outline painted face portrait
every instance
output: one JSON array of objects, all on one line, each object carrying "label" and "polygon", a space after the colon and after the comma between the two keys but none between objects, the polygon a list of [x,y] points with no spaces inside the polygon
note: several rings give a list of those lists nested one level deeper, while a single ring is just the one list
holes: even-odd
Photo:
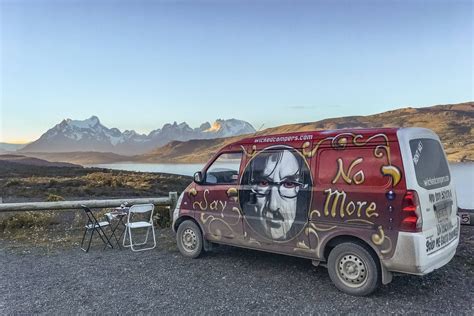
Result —
[{"label": "painted face portrait", "polygon": [[241,185],[242,189],[240,197],[241,205],[247,221],[254,231],[266,238],[278,241],[282,241],[290,239],[300,232],[306,221],[310,200],[311,180],[308,168],[302,156],[292,148],[286,147],[274,147],[263,151],[250,161],[243,175]]}]

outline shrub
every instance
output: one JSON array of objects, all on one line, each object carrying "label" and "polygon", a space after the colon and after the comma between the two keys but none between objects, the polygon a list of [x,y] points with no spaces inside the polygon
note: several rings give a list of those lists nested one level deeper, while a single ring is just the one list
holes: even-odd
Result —
[{"label": "shrub", "polygon": [[172,219],[170,218],[169,207],[165,206],[158,206],[160,207],[155,207],[153,218],[154,222],[155,223],[157,227],[162,228],[170,227]]},{"label": "shrub", "polygon": [[0,222],[0,227],[4,230],[16,229],[21,228],[30,228],[37,227],[46,228],[47,226],[59,224],[54,215],[51,211],[45,211],[33,212],[30,211],[18,213],[7,218]]},{"label": "shrub", "polygon": [[50,202],[57,201],[64,201],[64,198],[62,196],[54,194],[48,194],[46,201]]},{"label": "shrub", "polygon": [[21,181],[16,179],[11,179],[13,180],[8,180],[5,185],[7,187],[20,185],[21,183]]}]

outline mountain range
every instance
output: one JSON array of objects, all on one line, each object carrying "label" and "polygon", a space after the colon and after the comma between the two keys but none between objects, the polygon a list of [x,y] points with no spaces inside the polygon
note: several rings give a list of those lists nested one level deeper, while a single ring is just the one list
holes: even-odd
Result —
[{"label": "mountain range", "polygon": [[[410,127],[414,126],[432,129],[440,136],[449,160],[453,162],[466,161],[474,161],[474,101],[457,104],[439,105],[428,107],[418,108],[408,107],[366,116],[353,116],[334,118],[311,122],[284,125],[266,129],[256,133],[253,128],[247,130],[256,135],[315,130],[354,128],[387,127]],[[181,139],[169,141],[161,146],[157,145],[145,153],[126,156],[115,153],[97,152],[93,150],[88,152],[82,151],[56,153],[52,152],[28,152],[24,155],[54,161],[62,161],[80,164],[94,164],[119,162],[158,163],[201,163],[205,162],[224,145],[248,136],[249,135],[241,135],[212,139],[201,136],[201,140],[194,138],[187,140],[180,134]],[[206,124],[197,134],[208,136],[211,131],[204,132],[214,127]],[[160,131],[170,128],[179,128],[180,124],[169,124],[167,128],[163,127]],[[217,125],[223,126],[217,120],[213,130],[218,130]],[[229,135],[224,128],[219,135]],[[197,129],[184,128],[190,133]],[[146,136],[142,137],[149,137],[153,132]],[[244,122],[242,126],[249,124]]]},{"label": "mountain range", "polygon": [[82,152],[108,152],[123,155],[135,155],[142,154],[173,141],[185,141],[193,139],[211,139],[235,136],[256,132],[250,123],[241,120],[233,119],[224,120],[218,119],[212,125],[208,122],[203,123],[197,128],[192,128],[185,122],[181,123],[165,124],[162,128],[151,131],[148,135],[139,134],[133,130],[126,130],[122,133],[119,129],[105,127],[96,116],[92,116],[88,119],[82,120],[66,119],[47,131],[37,140],[18,150],[24,153],[36,153],[40,152],[49,153]]}]

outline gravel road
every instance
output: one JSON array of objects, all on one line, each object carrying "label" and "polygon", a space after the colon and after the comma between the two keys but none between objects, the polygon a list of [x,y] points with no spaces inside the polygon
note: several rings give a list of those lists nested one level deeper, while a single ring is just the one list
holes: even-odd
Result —
[{"label": "gravel road", "polygon": [[60,314],[93,313],[118,313],[197,314],[289,313],[293,314],[316,313],[430,313],[474,314],[474,226],[463,226],[461,232],[461,243],[454,259],[446,266],[424,277],[404,275],[395,277],[392,283],[383,287],[370,297],[359,298],[343,294],[332,285],[325,268],[312,266],[308,260],[224,246],[219,247],[200,258],[194,260],[182,258],[174,245],[174,238],[169,230],[159,230],[158,247],[151,251],[136,253],[126,250],[111,249],[103,250],[97,244],[87,255],[76,247],[70,248],[59,247],[52,252],[44,248],[13,245],[11,241],[0,239],[0,314],[14,314],[49,313]]}]

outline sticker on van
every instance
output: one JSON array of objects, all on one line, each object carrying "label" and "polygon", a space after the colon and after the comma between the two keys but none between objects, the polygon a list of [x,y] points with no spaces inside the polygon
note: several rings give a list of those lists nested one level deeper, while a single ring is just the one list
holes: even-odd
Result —
[{"label": "sticker on van", "polygon": [[416,178],[418,183],[421,187],[429,190],[443,187],[450,184],[450,177],[449,168],[442,148],[439,142],[435,139],[421,138],[410,140],[410,146],[413,157],[413,164],[415,168]]}]

